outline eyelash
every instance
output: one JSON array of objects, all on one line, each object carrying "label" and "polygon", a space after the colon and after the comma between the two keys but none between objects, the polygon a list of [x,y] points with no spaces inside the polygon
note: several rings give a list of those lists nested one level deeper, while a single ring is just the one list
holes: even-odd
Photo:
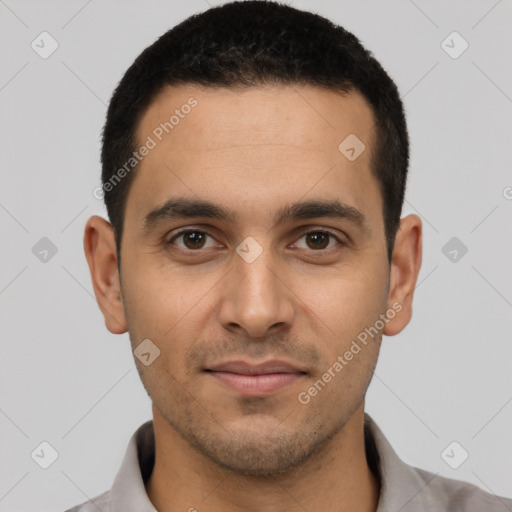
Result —
[{"label": "eyelash", "polygon": [[[331,250],[338,246],[343,246],[347,245],[339,237],[332,232],[326,229],[314,229],[303,233],[298,239],[299,240],[308,235],[312,234],[316,234],[320,233],[329,235],[329,237],[334,238],[337,243],[336,247],[332,247],[324,249],[308,249],[312,252],[318,253],[330,251]],[[213,239],[216,239],[214,237],[205,231],[197,229],[192,229],[188,228],[178,232],[165,242],[166,246],[174,245],[173,242],[181,236],[191,233],[198,233],[203,234]],[[202,252],[203,248],[195,249],[186,249],[179,247],[177,248],[183,252],[194,253],[198,253]]]}]

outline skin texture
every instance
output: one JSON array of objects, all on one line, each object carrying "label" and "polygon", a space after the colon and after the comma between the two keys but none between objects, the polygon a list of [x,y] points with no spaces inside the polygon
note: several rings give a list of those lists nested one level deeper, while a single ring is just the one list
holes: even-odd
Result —
[{"label": "skin texture", "polygon": [[[160,355],[149,367],[135,360],[143,384],[152,400],[156,445],[156,466],[147,485],[148,496],[159,511],[195,509],[213,511],[376,510],[379,488],[366,462],[363,431],[364,397],[378,357],[382,334],[397,335],[411,319],[413,293],[421,262],[421,220],[414,214],[402,219],[390,265],[387,258],[381,195],[370,165],[374,137],[372,109],[358,92],[341,95],[316,87],[269,86],[240,90],[187,85],[163,89],[142,118],[137,131],[140,144],[168,117],[193,97],[198,103],[140,162],[127,200],[121,250],[121,276],[118,272],[113,230],[108,222],[94,215],[86,224],[84,245],[95,293],[108,329],[117,335],[128,331],[133,349],[148,338],[160,349]],[[288,386],[268,396],[245,397],[203,370],[225,361],[241,359],[258,363],[272,359],[284,360],[305,373]],[[233,210],[234,221],[197,217],[164,220],[144,232],[144,216],[175,197],[208,200]],[[274,226],[273,217],[279,209],[300,201],[339,201],[358,210],[365,221],[323,217],[290,220]],[[383,327],[306,405],[298,400],[349,348],[358,335],[397,305],[401,309]],[[337,148],[349,134],[355,134],[367,147],[352,163]],[[248,237],[255,239],[263,252],[250,264],[235,249]],[[199,245],[196,238],[174,237],[183,227],[208,234]],[[334,237],[318,239],[318,232],[330,232]]]}]

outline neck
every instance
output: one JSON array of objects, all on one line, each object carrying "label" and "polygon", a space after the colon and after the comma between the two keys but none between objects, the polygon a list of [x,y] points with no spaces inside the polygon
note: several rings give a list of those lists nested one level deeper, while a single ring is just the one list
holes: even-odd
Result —
[{"label": "neck", "polygon": [[146,486],[148,497],[159,512],[168,512],[175,510],[222,512],[256,511],[261,512],[301,512],[305,510],[374,512],[378,505],[379,486],[367,463],[364,436],[364,408],[363,403],[355,412],[340,431],[321,450],[289,474],[266,478],[241,475],[220,467],[193,448],[175,432],[155,407],[153,407],[153,421],[155,436],[155,466]]}]

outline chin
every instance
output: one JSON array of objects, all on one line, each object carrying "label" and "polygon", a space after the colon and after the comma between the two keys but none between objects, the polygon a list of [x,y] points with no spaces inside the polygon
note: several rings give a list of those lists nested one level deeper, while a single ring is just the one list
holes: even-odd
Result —
[{"label": "chin", "polygon": [[252,419],[249,426],[247,421],[233,422],[215,433],[203,430],[199,432],[188,431],[189,442],[205,456],[220,467],[238,474],[254,477],[271,477],[282,476],[290,474],[314,455],[330,440],[325,431],[318,426],[310,424],[308,429],[298,424],[294,430],[284,426],[283,421],[277,418],[259,414],[257,418]]}]

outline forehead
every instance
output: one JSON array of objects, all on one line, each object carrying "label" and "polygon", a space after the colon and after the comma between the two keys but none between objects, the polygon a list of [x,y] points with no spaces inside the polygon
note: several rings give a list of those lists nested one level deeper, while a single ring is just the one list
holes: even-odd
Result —
[{"label": "forehead", "polygon": [[[171,133],[175,142],[185,143],[182,149],[204,150],[217,150],[234,145],[233,137],[242,138],[250,130],[253,142],[273,144],[278,133],[280,143],[294,145],[299,143],[307,148],[324,149],[348,135],[347,130],[357,133],[369,143],[370,133],[365,133],[374,126],[373,112],[365,98],[356,89],[346,93],[337,93],[324,88],[309,86],[272,86],[243,88],[205,87],[190,84],[181,86],[167,86],[158,94],[144,113],[137,128],[137,137],[140,142],[146,135],[152,134],[159,138],[158,127],[170,121],[166,130],[163,126],[163,144],[170,143]],[[201,136],[201,147],[195,142]]]},{"label": "forehead", "polygon": [[[374,118],[372,110],[362,95],[355,90],[343,95],[321,88],[306,86],[272,86],[241,89],[201,87],[193,84],[164,88],[144,113],[137,128],[137,147],[152,146],[138,165],[128,199],[139,212],[164,202],[173,194],[193,196],[211,200],[229,196],[234,205],[243,203],[248,214],[277,201],[286,202],[294,201],[312,191],[318,196],[328,192],[333,200],[341,195],[344,202],[361,208],[365,203],[379,198],[371,197],[379,188],[370,170],[374,133]],[[365,148],[358,158],[351,160],[339,149],[344,140],[361,142],[356,151]]]}]

